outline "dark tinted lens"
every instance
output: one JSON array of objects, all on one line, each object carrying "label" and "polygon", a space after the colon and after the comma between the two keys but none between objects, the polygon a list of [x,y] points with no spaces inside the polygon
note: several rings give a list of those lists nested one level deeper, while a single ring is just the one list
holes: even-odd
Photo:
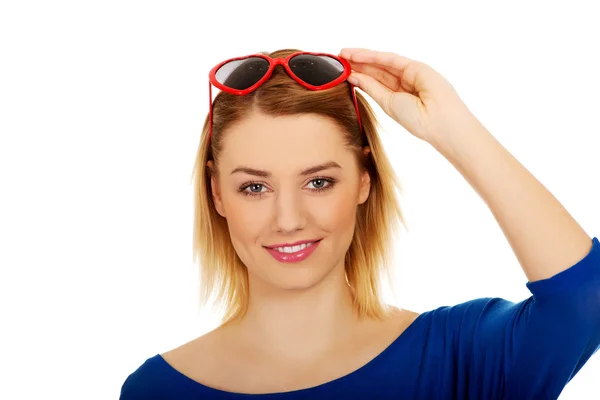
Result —
[{"label": "dark tinted lens", "polygon": [[294,56],[289,62],[290,69],[292,70],[295,75],[307,83],[314,86],[320,86],[331,82],[343,74],[344,67],[341,63],[332,57],[325,56],[305,55]]},{"label": "dark tinted lens", "polygon": [[234,60],[227,63],[220,67],[216,73],[216,78],[221,84],[234,89],[243,90],[248,88],[256,83],[267,73],[269,66],[269,62],[263,58],[257,57],[253,57],[240,60]]}]

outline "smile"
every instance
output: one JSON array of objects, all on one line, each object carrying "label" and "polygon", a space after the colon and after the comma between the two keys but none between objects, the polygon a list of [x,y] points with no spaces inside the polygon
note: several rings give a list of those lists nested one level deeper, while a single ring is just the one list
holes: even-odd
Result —
[{"label": "smile", "polygon": [[311,246],[315,244],[317,242],[309,242],[311,243],[307,243],[295,246],[278,247],[274,248],[273,249],[278,251],[284,253],[292,254]]},{"label": "smile", "polygon": [[297,245],[292,246],[270,247],[264,247],[277,261],[282,262],[288,263],[299,262],[304,260],[310,256],[318,246],[321,240],[310,242],[304,243]]}]

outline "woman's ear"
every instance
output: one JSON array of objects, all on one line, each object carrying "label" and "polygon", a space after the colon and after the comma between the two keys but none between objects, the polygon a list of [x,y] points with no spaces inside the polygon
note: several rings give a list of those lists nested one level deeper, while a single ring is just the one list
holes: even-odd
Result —
[{"label": "woman's ear", "polygon": [[213,161],[211,160],[207,162],[207,168],[209,173],[211,190],[212,195],[214,204],[217,211],[221,216],[225,218],[225,212],[221,195],[221,190],[219,182],[214,165]]},{"label": "woman's ear", "polygon": [[365,160],[370,156],[371,151],[369,146],[365,146],[364,148],[363,146],[363,156]]},{"label": "woman's ear", "polygon": [[363,204],[368,198],[370,191],[371,181],[369,172],[366,170],[361,173],[358,204]]},{"label": "woman's ear", "polygon": [[[358,204],[363,204],[368,198],[370,191],[371,182],[370,177],[368,170],[364,170],[361,174],[359,192],[359,200]],[[364,162],[370,155],[370,149],[367,145],[363,148],[363,152]]]}]

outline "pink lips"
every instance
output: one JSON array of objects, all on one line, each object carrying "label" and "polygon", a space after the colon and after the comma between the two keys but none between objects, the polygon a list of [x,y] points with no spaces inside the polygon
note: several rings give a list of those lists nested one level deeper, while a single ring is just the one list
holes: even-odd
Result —
[{"label": "pink lips", "polygon": [[[281,252],[273,248],[266,247],[265,249],[274,257],[277,261],[287,263],[293,263],[302,261],[309,257],[314,251],[318,247],[320,240],[313,243],[312,245],[293,253],[287,253]],[[301,242],[293,244],[296,245],[303,244]],[[304,241],[304,243],[311,243],[311,242]],[[285,247],[283,246],[276,246],[279,247]]]}]

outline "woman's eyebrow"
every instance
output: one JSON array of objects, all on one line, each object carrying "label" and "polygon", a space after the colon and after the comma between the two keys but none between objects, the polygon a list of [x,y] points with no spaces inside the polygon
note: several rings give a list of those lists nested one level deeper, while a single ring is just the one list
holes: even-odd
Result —
[{"label": "woman's eyebrow", "polygon": [[[333,161],[328,161],[305,169],[300,172],[300,175],[303,176],[310,175],[327,169],[334,168],[342,168],[339,164]],[[267,178],[273,176],[269,171],[261,170],[245,166],[239,166],[232,170],[231,174],[242,172],[251,175]]]}]

